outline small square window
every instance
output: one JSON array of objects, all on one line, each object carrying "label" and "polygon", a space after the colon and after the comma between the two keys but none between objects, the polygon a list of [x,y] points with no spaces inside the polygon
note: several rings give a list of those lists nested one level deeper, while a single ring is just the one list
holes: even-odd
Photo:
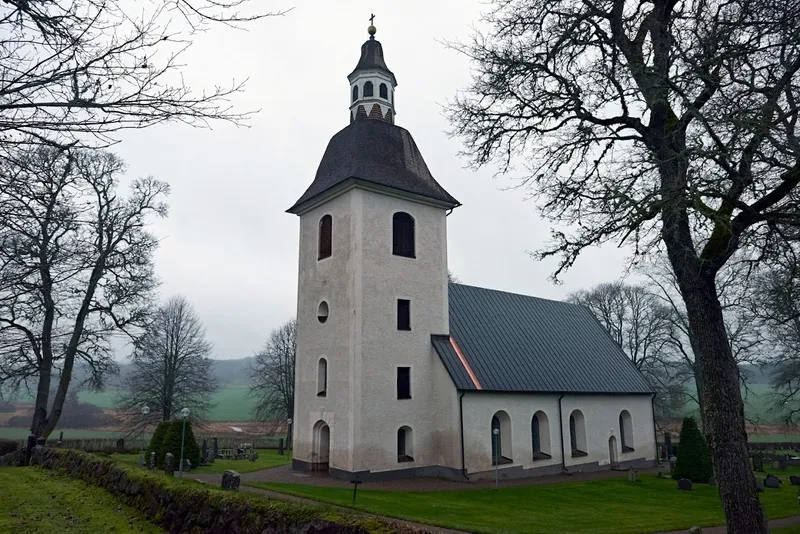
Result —
[{"label": "small square window", "polygon": [[397,367],[397,399],[411,399],[410,384],[410,367]]},{"label": "small square window", "polygon": [[410,300],[402,299],[397,299],[397,330],[409,331],[411,330],[410,319]]}]

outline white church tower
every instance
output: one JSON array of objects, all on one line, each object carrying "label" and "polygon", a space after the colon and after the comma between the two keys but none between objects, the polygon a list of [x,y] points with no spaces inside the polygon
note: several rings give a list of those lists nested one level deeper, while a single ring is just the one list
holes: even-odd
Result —
[{"label": "white church tower", "polygon": [[296,395],[293,431],[293,468],[303,470],[328,470],[333,476],[350,479],[354,474],[377,476],[425,472],[426,466],[459,466],[458,407],[451,380],[431,345],[432,334],[448,334],[448,285],[446,217],[459,203],[434,180],[409,132],[395,125],[395,76],[386,65],[381,44],[375,38],[375,26],[370,26],[357,66],[350,76],[350,124],[333,136],[326,149],[312,184],[289,211],[300,218]]}]

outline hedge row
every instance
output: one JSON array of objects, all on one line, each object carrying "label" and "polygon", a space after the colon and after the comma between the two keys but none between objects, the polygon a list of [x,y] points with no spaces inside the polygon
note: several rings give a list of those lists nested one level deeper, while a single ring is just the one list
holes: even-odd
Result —
[{"label": "hedge row", "polygon": [[[140,511],[149,519],[171,533],[245,534],[288,533],[318,534],[383,533],[416,534],[426,531],[399,524],[368,517],[355,513],[343,513],[333,509],[271,499],[235,492],[205,489],[201,486],[179,481],[146,471],[120,467],[114,462],[76,451],[44,448],[33,455],[31,463],[45,468],[63,471],[90,484],[101,487],[125,503]],[[0,465],[8,458],[0,458]]]}]

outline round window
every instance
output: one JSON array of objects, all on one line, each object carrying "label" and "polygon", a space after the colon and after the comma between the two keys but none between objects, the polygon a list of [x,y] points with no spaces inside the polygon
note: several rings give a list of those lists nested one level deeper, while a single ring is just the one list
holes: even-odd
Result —
[{"label": "round window", "polygon": [[319,304],[318,311],[318,319],[320,323],[324,323],[327,321],[329,313],[329,308],[327,302],[323,301]]}]

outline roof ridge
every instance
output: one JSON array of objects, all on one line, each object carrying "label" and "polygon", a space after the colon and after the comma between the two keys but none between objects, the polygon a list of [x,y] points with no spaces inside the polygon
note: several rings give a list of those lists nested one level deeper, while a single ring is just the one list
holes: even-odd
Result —
[{"label": "roof ridge", "polygon": [[585,308],[585,306],[564,300],[551,299],[522,293],[515,293],[510,291],[466,284],[458,282],[448,282],[449,285],[460,286],[468,288],[515,296],[532,299],[534,299],[545,302],[551,302],[559,304],[563,304],[572,307]]}]

